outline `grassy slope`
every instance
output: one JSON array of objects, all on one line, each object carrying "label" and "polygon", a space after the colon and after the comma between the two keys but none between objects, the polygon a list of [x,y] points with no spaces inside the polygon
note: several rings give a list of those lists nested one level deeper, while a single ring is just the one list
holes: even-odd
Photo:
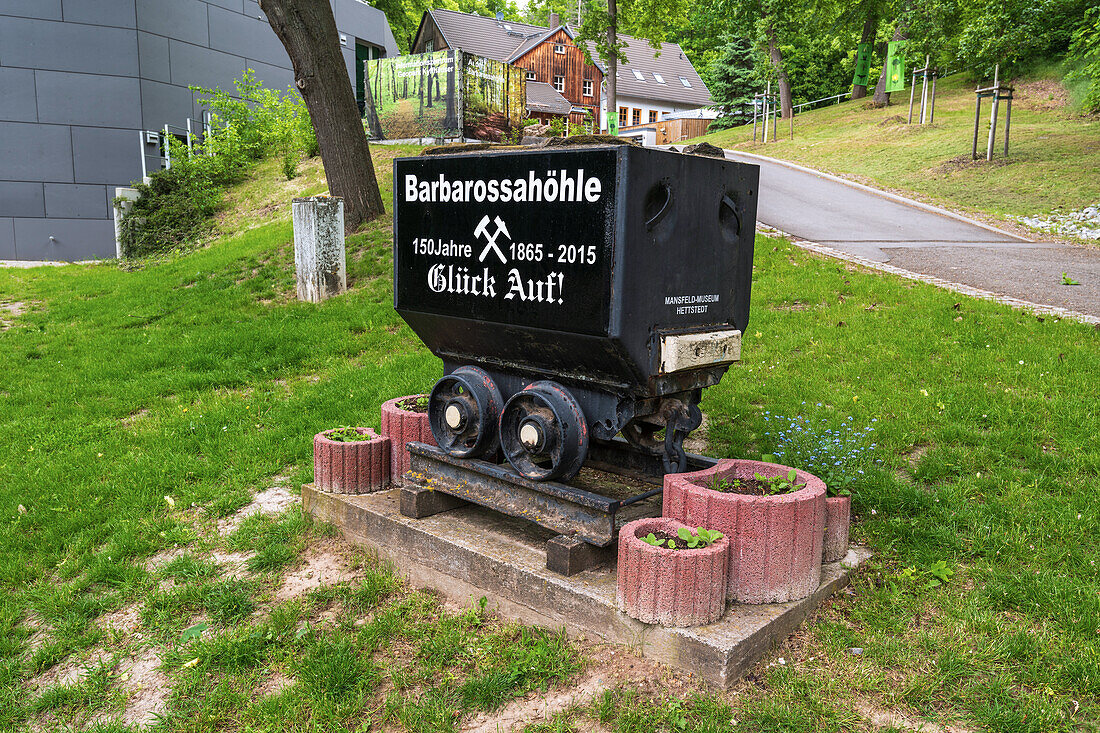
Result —
[{"label": "grassy slope", "polygon": [[[173,695],[164,727],[171,730],[343,730],[381,724],[412,730],[451,730],[464,716],[573,673],[580,660],[554,637],[493,625],[475,611],[454,617],[365,559],[366,579],[286,604],[272,603],[281,570],[324,533],[292,516],[252,522],[225,541],[202,534],[203,525],[245,503],[279,471],[310,480],[310,436],[321,428],[350,423],[376,425],[380,401],[429,386],[439,367],[391,309],[389,222],[377,222],[349,241],[351,293],[318,306],[292,301],[292,235],[285,207],[268,211],[274,165],[233,194],[249,212],[225,217],[226,226],[256,226],[203,249],[128,273],[111,264],[0,271],[0,301],[25,301],[31,309],[0,335],[0,689],[0,730],[48,715],[79,723],[89,711],[118,709],[121,670],[109,667],[81,684],[29,695],[28,679],[74,651],[100,646],[122,653],[135,641],[104,636],[94,619],[136,601],[147,641],[159,644]],[[1097,332],[1074,322],[1028,317],[1010,309],[812,257],[783,241],[760,237],[757,247],[752,315],[741,362],[705,398],[713,454],[750,457],[769,450],[779,414],[875,425],[885,469],[857,491],[855,537],[876,550],[875,566],[804,629],[758,667],[734,696],[684,696],[626,686],[563,713],[550,730],[589,730],[597,719],[615,731],[723,730],[734,717],[748,730],[865,730],[875,708],[1006,731],[1069,729],[1100,718],[1100,509],[1090,490],[1100,470],[1100,416],[1096,412]],[[203,558],[211,548],[261,550],[254,577],[234,582]],[[195,554],[170,570],[146,571],[143,558],[178,543]],[[275,670],[296,681],[279,695],[258,698],[254,691]],[[204,612],[214,634],[184,643],[178,634]],[[946,587],[929,587],[929,569],[940,560],[955,574]],[[297,185],[309,192],[321,185],[314,168]],[[338,615],[331,629],[316,620],[330,607]],[[380,177],[389,201],[389,167],[380,159]]]},{"label": "grassy slope", "polygon": [[[1100,119],[1079,116],[1066,107],[1066,93],[1057,82],[1046,79],[1017,84],[1017,97],[1013,107],[1009,158],[1003,158],[1003,147],[998,147],[993,162],[971,161],[974,103],[973,86],[959,73],[938,82],[934,125],[906,125],[893,118],[908,115],[908,92],[892,95],[896,103],[884,109],[867,109],[867,100],[850,101],[795,116],[795,139],[787,139],[787,122],[780,121],[781,140],[766,145],[752,142],[752,125],[719,132],[703,138],[716,145],[736,148],[793,161],[883,188],[915,193],[918,198],[966,211],[1003,215],[1031,215],[1057,208],[1074,209],[1100,202]],[[985,99],[978,150],[985,152],[989,103]],[[997,144],[1003,145],[1003,104]]]}]

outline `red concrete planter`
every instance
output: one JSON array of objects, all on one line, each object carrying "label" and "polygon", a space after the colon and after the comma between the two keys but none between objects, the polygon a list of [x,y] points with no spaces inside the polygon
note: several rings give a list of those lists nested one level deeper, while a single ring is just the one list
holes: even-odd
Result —
[{"label": "red concrete planter", "polygon": [[826,502],[826,522],[823,546],[823,562],[827,563],[839,561],[847,554],[849,541],[850,511],[851,496],[846,496],[840,497],[827,497]]},{"label": "red concrete planter", "polygon": [[665,475],[662,514],[692,526],[701,526],[723,532],[730,542],[728,595],[740,603],[757,604],[790,601],[806,597],[820,585],[825,511],[826,488],[823,481],[807,472],[797,471],[796,483],[806,483],[805,487],[793,493],[773,496],[755,496],[721,492],[706,488],[716,477],[750,479],[757,473],[769,477],[787,475],[789,467],[749,460],[724,460],[713,467],[696,472]]},{"label": "red concrete planter", "polygon": [[314,479],[316,487],[323,491],[345,494],[360,494],[381,490],[388,487],[390,475],[390,439],[378,436],[371,428],[355,428],[363,437],[363,441],[341,442],[328,439],[327,435],[336,429],[316,434],[314,438]]},{"label": "red concrete planter", "polygon": [[390,465],[391,482],[398,486],[404,485],[404,473],[410,469],[410,458],[405,446],[409,442],[419,442],[435,445],[434,437],[431,431],[427,413],[403,409],[399,406],[409,400],[414,400],[428,395],[410,395],[389,400],[381,405],[381,434],[391,440]]},{"label": "red concrete planter", "polygon": [[662,531],[673,534],[685,524],[666,518],[638,519],[623,526],[619,534],[617,578],[617,604],[623,612],[645,623],[682,627],[701,625],[717,621],[725,612],[729,542],[725,537],[706,548],[675,550],[652,546],[640,539],[652,532]]}]

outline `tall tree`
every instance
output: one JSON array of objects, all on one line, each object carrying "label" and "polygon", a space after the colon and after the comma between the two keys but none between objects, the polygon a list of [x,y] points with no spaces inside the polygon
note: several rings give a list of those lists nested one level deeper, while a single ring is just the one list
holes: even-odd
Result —
[{"label": "tall tree", "polygon": [[[740,124],[746,120],[745,109],[752,100],[754,94],[762,90],[759,78],[755,71],[752,47],[746,39],[739,36],[727,35],[715,59],[705,70],[705,80],[717,107],[723,112],[723,125]],[[751,112],[746,116],[751,119]]]},{"label": "tall tree", "polygon": [[270,25],[284,46],[292,62],[296,87],[304,100],[315,130],[330,193],[344,199],[345,231],[353,232],[363,223],[384,214],[384,209],[363,124],[360,118],[353,89],[340,48],[338,33],[329,0],[260,0],[261,8],[267,16]]},{"label": "tall tree", "polygon": [[[860,38],[860,44],[873,44],[878,24],[878,16],[872,11],[868,11],[865,17],[862,32]],[[867,93],[867,84],[853,84],[851,95],[851,99],[858,99],[866,97]]]},{"label": "tall tree", "polygon": [[[890,93],[885,90],[889,71],[886,62],[886,54],[884,50],[882,70],[874,91],[873,102],[876,107],[883,107],[890,104]],[[905,24],[902,20],[898,24],[894,32],[891,40],[895,41],[908,39],[908,35]]]}]

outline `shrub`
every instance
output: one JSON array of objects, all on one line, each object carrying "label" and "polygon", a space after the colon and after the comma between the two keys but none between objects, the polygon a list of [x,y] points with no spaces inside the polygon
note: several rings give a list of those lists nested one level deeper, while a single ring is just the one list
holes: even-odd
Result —
[{"label": "shrub", "polygon": [[296,175],[302,149],[311,157],[318,153],[318,145],[308,113],[297,95],[289,90],[286,94],[264,88],[254,77],[252,70],[248,70],[235,82],[236,93],[232,95],[219,89],[191,88],[202,95],[199,101],[211,111],[212,130],[190,149],[170,136],[167,142],[173,167],[150,174],[148,183],[135,184],[140,195],[121,223],[121,244],[123,257],[137,257],[177,249],[196,240],[211,228],[210,217],[220,208],[225,188],[243,179],[254,162],[273,154],[280,155],[283,173],[288,180]]},{"label": "shrub", "polygon": [[1082,103],[1084,110],[1091,113],[1100,113],[1100,5],[1087,11],[1084,19],[1074,34],[1068,60],[1079,65],[1067,75],[1067,81],[1082,83],[1085,88]]}]

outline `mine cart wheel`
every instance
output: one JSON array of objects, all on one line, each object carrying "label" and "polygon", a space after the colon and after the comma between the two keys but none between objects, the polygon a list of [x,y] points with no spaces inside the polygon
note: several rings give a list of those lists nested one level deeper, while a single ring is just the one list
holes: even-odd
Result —
[{"label": "mine cart wheel", "polygon": [[571,479],[578,473],[587,455],[589,442],[587,424],[579,403],[563,386],[551,381],[538,381],[512,396],[505,405],[500,420],[500,439],[506,459],[524,477],[539,481]]},{"label": "mine cart wheel", "polygon": [[500,391],[486,372],[474,366],[463,366],[437,381],[430,395],[428,405],[428,417],[432,433],[438,446],[450,455],[462,458],[476,458],[495,454],[499,445],[497,429],[503,401]]}]

